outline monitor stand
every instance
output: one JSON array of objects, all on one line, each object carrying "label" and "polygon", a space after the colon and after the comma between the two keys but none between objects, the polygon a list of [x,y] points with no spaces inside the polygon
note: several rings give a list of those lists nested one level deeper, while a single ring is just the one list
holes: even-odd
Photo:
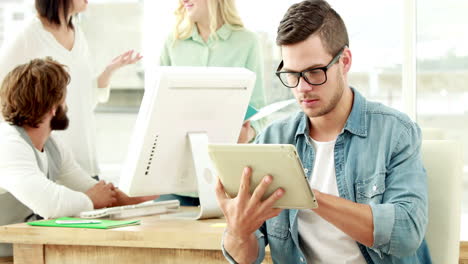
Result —
[{"label": "monitor stand", "polygon": [[206,133],[202,132],[193,132],[188,134],[197,181],[200,205],[195,212],[169,214],[164,216],[163,218],[180,218],[196,220],[202,219],[222,217],[223,213],[219,207],[217,202],[215,189],[217,180],[208,155],[208,137]]}]

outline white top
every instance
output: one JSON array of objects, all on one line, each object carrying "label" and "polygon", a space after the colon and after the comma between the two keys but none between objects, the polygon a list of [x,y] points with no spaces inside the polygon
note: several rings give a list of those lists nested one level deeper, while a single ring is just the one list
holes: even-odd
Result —
[{"label": "white top", "polygon": [[45,148],[42,152],[36,149],[35,148],[36,153],[37,153],[39,158],[41,159],[41,163],[43,167],[43,171],[46,172],[48,172],[49,171],[48,160],[47,154]]},{"label": "white top", "polygon": [[31,146],[23,139],[15,128],[4,122],[0,124],[0,193],[9,192],[35,213],[45,218],[51,218],[76,215],[83,211],[88,211],[93,209],[93,204],[90,198],[84,192],[97,183],[83,171],[75,161],[72,154],[69,150],[65,149],[62,143],[56,140],[62,158],[62,162],[59,175],[56,183],[50,181],[38,166],[34,152]]},{"label": "white top", "polygon": [[[308,263],[321,264],[358,264],[366,262],[357,244],[357,242],[336,227],[325,220],[311,210],[299,210],[298,217],[298,229],[300,240],[301,248],[305,255]],[[326,142],[318,142],[311,139],[316,154],[314,164],[314,168],[309,183],[312,188],[331,195],[339,196],[337,186],[334,159],[334,148],[336,141]]]},{"label": "white top", "polygon": [[60,44],[51,33],[45,30],[40,20],[36,17],[26,24],[26,27],[9,43],[7,43],[0,53],[0,82],[2,82],[7,73],[14,69],[17,65],[26,63],[35,58],[44,58],[48,56],[61,63],[67,66],[71,77],[71,81],[68,87],[66,100],[68,107],[68,115],[70,119],[70,127],[65,131],[58,132],[58,135],[65,144],[70,147],[81,167],[91,175],[97,175],[99,172],[96,154],[95,143],[95,124],[93,111],[98,102],[106,102],[109,96],[109,88],[97,88],[97,78],[95,78],[90,62],[87,42],[83,33],[78,24],[75,23],[75,40],[73,48],[69,51]]}]

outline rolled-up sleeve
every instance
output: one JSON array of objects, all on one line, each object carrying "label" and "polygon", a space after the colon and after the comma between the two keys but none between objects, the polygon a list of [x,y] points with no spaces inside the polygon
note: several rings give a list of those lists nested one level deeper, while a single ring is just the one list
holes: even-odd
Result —
[{"label": "rolled-up sleeve", "polygon": [[419,128],[415,123],[402,130],[392,154],[388,168],[385,182],[386,188],[383,198],[383,204],[371,205],[374,224],[374,245],[371,249],[381,257],[385,254],[400,257],[414,255],[424,238],[428,220],[428,209],[427,180],[426,174],[422,163],[420,150],[421,146],[421,133]]},{"label": "rolled-up sleeve", "polygon": [[[258,229],[255,233],[258,243],[258,252],[257,259],[253,262],[256,264],[260,264],[263,260],[265,257],[265,248],[267,243],[266,243],[264,234],[259,230]],[[224,232],[222,240],[222,250],[223,254],[228,261],[228,262],[233,264],[237,264],[237,263],[229,254],[224,247],[224,238],[226,233]]]}]

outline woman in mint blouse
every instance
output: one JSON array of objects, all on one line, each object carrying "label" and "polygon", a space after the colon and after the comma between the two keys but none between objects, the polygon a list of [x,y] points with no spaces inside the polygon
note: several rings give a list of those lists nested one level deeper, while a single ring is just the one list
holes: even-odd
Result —
[{"label": "woman in mint blouse", "polygon": [[174,32],[166,41],[160,59],[160,66],[206,66],[229,67],[244,67],[256,73],[256,82],[251,99],[250,104],[258,109],[265,105],[265,99],[263,87],[263,61],[260,46],[256,34],[245,29],[235,7],[235,0],[179,0],[179,6],[176,12],[177,23]]},{"label": "woman in mint blouse", "polygon": [[[256,83],[249,104],[258,109],[265,105],[265,99],[263,85],[263,60],[259,42],[255,34],[245,29],[236,9],[234,0],[179,0],[179,6],[175,12],[177,22],[173,33],[166,41],[160,57],[160,66],[187,66],[244,67],[256,73]],[[182,205],[199,205],[198,193],[187,193],[179,195],[162,195],[157,201],[178,199]],[[256,135],[255,129],[250,126],[250,122],[245,122],[242,128],[238,143],[245,143],[254,139]],[[253,124],[259,129],[260,124]]]}]

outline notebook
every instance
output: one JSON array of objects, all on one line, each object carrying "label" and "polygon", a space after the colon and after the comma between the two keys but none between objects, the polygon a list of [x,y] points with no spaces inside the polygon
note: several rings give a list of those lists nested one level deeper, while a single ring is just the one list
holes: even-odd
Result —
[{"label": "notebook", "polygon": [[244,121],[246,121],[259,112],[258,111],[258,110],[252,106],[250,105],[248,105],[248,107],[245,117],[244,116]]},{"label": "notebook", "polygon": [[33,226],[58,227],[82,228],[104,229],[108,229],[121,227],[135,225],[140,225],[140,220],[119,221],[103,219],[98,220],[102,223],[91,223],[69,224],[57,224],[55,220],[78,220],[76,221],[84,220],[88,219],[77,218],[65,217],[55,219],[36,221],[32,222],[28,222],[27,224]]}]

